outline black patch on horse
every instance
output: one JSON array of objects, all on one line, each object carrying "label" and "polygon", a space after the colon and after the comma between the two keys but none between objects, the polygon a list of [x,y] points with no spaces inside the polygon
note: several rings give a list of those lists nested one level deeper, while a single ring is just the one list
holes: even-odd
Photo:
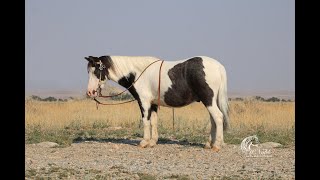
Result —
[{"label": "black patch on horse", "polygon": [[187,105],[195,101],[202,101],[205,106],[212,106],[213,91],[206,82],[204,69],[203,62],[202,58],[198,57],[194,57],[182,63],[176,65],[168,71],[168,75],[172,82],[172,86],[165,92],[164,96],[164,100],[167,105],[174,107],[179,107]]},{"label": "black patch on horse", "polygon": [[[106,76],[108,77],[109,73],[109,68],[114,69],[113,62],[110,56],[102,56],[98,57],[90,56],[88,58],[86,57],[84,58],[88,60],[88,66],[87,64],[88,71],[90,67],[95,67],[94,74],[99,80],[100,78],[100,72],[101,74],[101,80],[104,81]],[[100,66],[101,65],[97,64],[100,60],[102,63],[106,68],[101,71],[99,68]]]},{"label": "black patch on horse", "polygon": [[153,112],[157,112],[158,105],[154,104],[151,104],[150,109],[149,107],[148,113],[147,120],[150,120],[151,116],[152,111]]},{"label": "black patch on horse", "polygon": [[132,84],[135,80],[135,76],[132,72],[131,74],[130,72],[129,77],[122,77],[119,81],[118,79],[118,84],[119,84],[124,87],[130,89],[128,89],[129,91],[132,95],[138,102],[141,112],[142,116],[143,119],[144,115],[144,107],[143,109],[142,105],[139,95],[134,87],[135,86],[131,86]]}]

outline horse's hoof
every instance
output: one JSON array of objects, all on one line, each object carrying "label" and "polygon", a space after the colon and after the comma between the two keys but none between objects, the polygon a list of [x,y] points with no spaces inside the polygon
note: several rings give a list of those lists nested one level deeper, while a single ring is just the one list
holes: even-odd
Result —
[{"label": "horse's hoof", "polygon": [[149,145],[149,147],[153,147],[156,146],[157,142],[155,140],[151,139]]},{"label": "horse's hoof", "polygon": [[205,147],[204,145],[204,149],[211,149],[211,143],[210,142],[206,142]]},{"label": "horse's hoof", "polygon": [[219,152],[220,150],[220,148],[218,146],[214,145],[212,147],[212,151],[215,152]]},{"label": "horse's hoof", "polygon": [[138,146],[139,147],[144,148],[148,147],[149,143],[148,141],[142,140]]}]

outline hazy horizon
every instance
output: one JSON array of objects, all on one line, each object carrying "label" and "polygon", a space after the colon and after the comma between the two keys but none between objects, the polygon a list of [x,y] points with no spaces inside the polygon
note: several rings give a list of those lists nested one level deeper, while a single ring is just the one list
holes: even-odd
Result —
[{"label": "hazy horizon", "polygon": [[41,91],[85,91],[88,79],[85,56],[120,55],[146,55],[155,56],[167,60],[176,60],[201,55],[208,56],[216,59],[224,65],[227,71],[229,92],[295,92],[295,2],[288,0],[279,1],[275,0],[255,1],[251,0],[235,1],[170,1],[120,1],[98,1],[90,2],[82,0],[58,1],[38,0],[26,1],[25,33],[26,37],[25,48],[26,55],[25,62],[25,88],[26,92]]}]

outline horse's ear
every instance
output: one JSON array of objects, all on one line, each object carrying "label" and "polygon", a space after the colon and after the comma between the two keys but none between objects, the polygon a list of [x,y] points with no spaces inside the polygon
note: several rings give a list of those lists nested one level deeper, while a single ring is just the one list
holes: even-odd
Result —
[{"label": "horse's ear", "polygon": [[88,57],[84,57],[86,60],[90,62],[92,60]]},{"label": "horse's ear", "polygon": [[92,63],[95,64],[95,59],[97,59],[97,57],[89,56],[84,58],[87,60],[87,61]]},{"label": "horse's ear", "polygon": [[91,63],[96,64],[96,62],[100,61],[99,60],[99,58],[98,57],[90,56],[88,58],[90,62],[93,62]]}]

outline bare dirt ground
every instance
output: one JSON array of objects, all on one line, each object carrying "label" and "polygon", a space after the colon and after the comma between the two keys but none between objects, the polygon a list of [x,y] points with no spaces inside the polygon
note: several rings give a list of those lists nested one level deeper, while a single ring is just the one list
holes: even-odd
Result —
[{"label": "bare dirt ground", "polygon": [[137,147],[139,140],[123,140],[89,141],[75,143],[67,147],[43,147],[36,144],[26,144],[25,167],[26,179],[37,179],[41,178],[48,179],[295,179],[295,147],[277,148],[270,149],[272,157],[246,157],[240,149],[240,145],[226,145],[220,152],[215,153],[210,150],[204,149],[202,144],[192,144],[185,142],[170,141],[164,142],[160,142],[156,147],[144,149]]}]

